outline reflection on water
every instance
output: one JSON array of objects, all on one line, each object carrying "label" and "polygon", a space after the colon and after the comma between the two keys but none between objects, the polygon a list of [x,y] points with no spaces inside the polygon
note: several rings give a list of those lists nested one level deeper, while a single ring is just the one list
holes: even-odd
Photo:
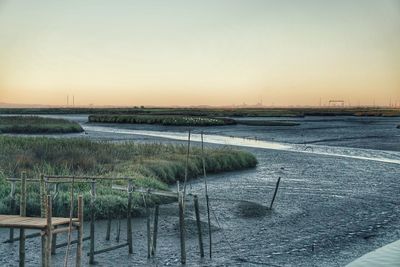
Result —
[{"label": "reflection on water", "polygon": [[[324,155],[375,161],[389,163],[400,164],[400,152],[353,148],[315,145],[302,145],[272,142],[262,140],[209,134],[204,134],[204,140],[208,143],[217,144],[238,146],[269,149],[305,153]],[[139,130],[121,129],[109,127],[83,125],[84,131],[91,131],[116,134],[138,135],[172,139],[175,140],[187,140],[187,133],[183,132],[167,132],[143,130]],[[190,140],[194,141],[201,142],[201,135],[193,133]]]}]

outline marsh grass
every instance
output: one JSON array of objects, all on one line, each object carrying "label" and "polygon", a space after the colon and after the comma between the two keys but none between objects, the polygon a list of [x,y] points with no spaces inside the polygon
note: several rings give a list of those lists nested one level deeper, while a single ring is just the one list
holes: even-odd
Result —
[{"label": "marsh grass", "polygon": [[[0,136],[0,213],[10,213],[9,206],[10,200],[8,196],[10,191],[10,185],[5,181],[5,177],[19,177],[22,172],[26,172],[28,177],[39,177],[40,173],[52,175],[90,175],[110,177],[134,177],[134,183],[138,186],[167,190],[169,185],[184,180],[185,171],[186,147],[182,145],[146,144],[138,144],[131,142],[122,143],[96,142],[84,139],[60,139],[40,137],[22,137]],[[226,148],[205,149],[205,158],[207,173],[214,173],[244,169],[256,166],[257,160],[251,153]],[[111,181],[105,181],[98,185],[98,195],[96,203],[97,218],[106,218],[110,212],[113,217],[126,215],[126,193],[111,190]],[[196,147],[192,147],[190,160],[188,166],[188,176],[190,180],[202,174],[202,164],[201,151]],[[69,204],[69,186],[63,185],[55,203],[55,216],[68,216]],[[38,215],[40,211],[39,202],[39,189],[37,184],[29,185],[28,211],[29,215]],[[85,184],[77,184],[74,191],[83,193],[85,201],[89,201],[89,186]],[[134,199],[135,212],[140,213],[143,202],[142,196],[135,194]],[[155,202],[164,202],[169,200],[162,198],[153,197],[149,201],[150,205]],[[19,193],[17,189],[17,198]]]},{"label": "marsh grass", "polygon": [[78,123],[62,119],[48,118],[41,117],[35,116],[0,116],[0,133],[28,134],[35,134],[42,133],[40,134],[65,133],[76,133],[84,131]]},{"label": "marsh grass", "polygon": [[210,117],[198,116],[172,115],[125,115],[122,114],[118,115],[89,115],[89,122],[106,123],[119,123],[142,124],[157,124],[162,125],[185,126],[219,126],[226,125],[235,124],[235,121],[231,119],[214,118]]}]

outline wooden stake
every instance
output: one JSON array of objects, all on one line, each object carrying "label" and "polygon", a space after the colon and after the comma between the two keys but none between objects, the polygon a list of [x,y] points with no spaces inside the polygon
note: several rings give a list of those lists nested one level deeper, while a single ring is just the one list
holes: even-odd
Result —
[{"label": "wooden stake", "polygon": [[105,237],[106,241],[109,241],[110,240],[111,228],[112,220],[111,215],[110,213],[107,221],[106,237],[106,239]]},{"label": "wooden stake", "polygon": [[133,253],[132,231],[132,184],[131,180],[129,180],[128,185],[128,205],[127,210],[127,235],[128,249],[128,253],[131,254]]},{"label": "wooden stake", "polygon": [[[10,204],[10,211],[12,215],[16,214],[16,205],[15,192],[16,182],[14,181],[11,182],[11,186],[10,199],[11,197]],[[9,233],[9,239],[10,243],[13,243],[14,241],[14,228],[10,228]]]},{"label": "wooden stake", "polygon": [[277,193],[279,186],[281,178],[280,176],[277,181],[273,196],[270,206],[270,209],[272,209]]},{"label": "wooden stake", "polygon": [[81,194],[78,198],[78,218],[79,224],[78,228],[77,243],[76,266],[79,267],[81,266],[81,262],[83,245],[83,198]]},{"label": "wooden stake", "polygon": [[157,243],[158,227],[159,208],[159,205],[157,205],[155,206],[154,215],[153,232],[152,249],[151,253],[153,257],[154,256],[156,252]]},{"label": "wooden stake", "polygon": [[47,194],[45,178],[43,174],[41,174],[40,177],[40,193],[41,211],[41,217],[44,218],[46,217],[46,198]]},{"label": "wooden stake", "polygon": [[118,224],[117,228],[116,241],[118,243],[120,242],[120,238],[121,226],[121,218],[118,218]]},{"label": "wooden stake", "polygon": [[202,157],[203,173],[204,177],[205,189],[206,202],[207,210],[208,228],[209,240],[209,254],[210,260],[212,257],[212,239],[211,222],[210,209],[208,191],[207,178],[205,160],[204,149],[204,145],[203,132],[201,132],[201,141]]},{"label": "wooden stake", "polygon": [[147,225],[147,257],[150,258],[151,256],[151,231],[150,214],[150,210],[148,206],[146,206],[146,210],[147,220],[146,219]]},{"label": "wooden stake", "polygon": [[196,194],[194,197],[194,202],[196,221],[198,233],[199,247],[201,259],[202,258],[204,257],[204,250],[203,246],[202,233],[200,216],[198,198]]},{"label": "wooden stake", "polygon": [[[26,215],[26,174],[24,171],[21,176],[21,185],[20,206],[20,216],[25,217]],[[25,266],[25,238],[26,240],[25,233],[25,229],[21,228],[20,230],[19,251],[19,266],[21,267]]]},{"label": "wooden stake", "polygon": [[96,181],[94,180],[92,180],[91,187],[91,191],[90,210],[90,245],[89,260],[89,264],[94,264],[94,253],[95,249],[94,245],[95,241],[95,203],[96,185]]},{"label": "wooden stake", "polygon": [[[56,246],[57,238],[57,234],[53,234],[52,238],[51,253],[53,255],[57,254],[56,253]],[[54,229],[57,229],[57,226],[54,226]]]},{"label": "wooden stake", "polygon": [[51,195],[48,195],[47,198],[47,213],[46,211],[47,217],[46,234],[46,240],[45,253],[46,257],[45,264],[46,267],[50,267],[51,265],[51,254],[52,234],[52,202]]},{"label": "wooden stake", "polygon": [[185,238],[185,230],[184,211],[184,206],[183,202],[184,200],[182,195],[180,192],[178,201],[179,205],[179,217],[180,235],[180,240],[181,258],[181,263],[184,264],[186,263],[186,257]]},{"label": "wooden stake", "polygon": [[[47,206],[46,201],[46,196],[47,194],[46,189],[46,185],[45,178],[43,174],[41,174],[40,177],[40,207],[41,217],[44,218],[46,217],[46,208]],[[45,249],[46,240],[46,236],[42,234],[41,241],[42,261],[42,266],[45,267],[46,265],[46,252],[45,254],[46,248]]]}]

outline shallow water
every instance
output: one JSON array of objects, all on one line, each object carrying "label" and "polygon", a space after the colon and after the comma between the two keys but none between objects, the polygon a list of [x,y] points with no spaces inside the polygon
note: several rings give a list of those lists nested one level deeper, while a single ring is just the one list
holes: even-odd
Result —
[{"label": "shallow water", "polygon": [[[372,118],[367,120],[355,118],[293,118],[302,122],[301,127],[253,127],[249,126],[205,127],[194,131],[193,139],[197,139],[200,129],[206,132],[205,140],[213,142],[213,146],[220,144],[238,145],[256,155],[260,164],[255,169],[209,176],[208,182],[211,200],[213,232],[213,259],[200,260],[193,222],[193,208],[188,201],[189,234],[187,240],[188,266],[342,266],[365,253],[400,238],[399,165],[398,129],[392,129],[397,119],[389,118]],[[148,261],[146,257],[146,231],[145,218],[134,219],[134,254],[130,257],[125,248],[97,256],[98,266],[179,266],[179,248],[177,208],[175,204],[161,206],[160,226],[157,258]],[[138,126],[118,125],[103,129],[104,125],[84,125],[88,133],[78,136],[95,140],[136,140],[142,142],[181,142],[186,139],[185,127]],[[1,244],[0,266],[16,266],[17,244],[11,245]],[[28,266],[36,266],[39,262],[39,240],[28,240]],[[206,222],[203,179],[190,184],[189,191],[200,194],[202,221]],[[272,212],[261,210],[269,205],[275,184],[278,177],[282,177],[280,189]],[[96,226],[98,249],[109,244],[104,240],[105,222],[98,222]],[[61,266],[63,259],[63,249],[54,258],[57,266]],[[0,237],[6,240],[8,231],[0,228]],[[205,251],[208,256],[207,233],[204,228]],[[116,225],[114,223],[112,233],[115,238]],[[59,242],[65,242],[60,236]],[[88,242],[84,249],[88,251]],[[122,235],[126,232],[123,226]]]}]

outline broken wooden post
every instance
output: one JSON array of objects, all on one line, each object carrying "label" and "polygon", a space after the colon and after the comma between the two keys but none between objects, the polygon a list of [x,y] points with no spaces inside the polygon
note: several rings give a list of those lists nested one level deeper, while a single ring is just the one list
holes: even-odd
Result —
[{"label": "broken wooden post", "polygon": [[153,257],[154,256],[156,252],[157,243],[158,227],[159,208],[159,207],[158,203],[155,207],[154,214],[153,232],[152,249],[151,253]]},{"label": "broken wooden post", "polygon": [[45,231],[46,238],[45,249],[45,267],[50,267],[51,265],[51,254],[52,234],[52,202],[51,195],[48,195],[47,198],[47,207],[46,211],[47,218],[46,216],[47,221]]},{"label": "broken wooden post", "polygon": [[204,256],[204,252],[202,236],[201,223],[200,216],[198,199],[197,195],[194,195],[194,202],[195,212],[196,222],[198,234],[199,245],[200,255],[202,259]]},{"label": "broken wooden post", "polygon": [[128,182],[128,197],[127,216],[127,237],[128,249],[128,253],[131,254],[133,253],[132,231],[132,190],[133,190],[132,186],[132,182],[130,179]]},{"label": "broken wooden post", "polygon": [[94,253],[95,247],[94,249],[95,237],[95,205],[96,185],[96,180],[93,179],[91,183],[91,190],[90,209],[90,245],[89,260],[89,264],[94,264]]},{"label": "broken wooden post", "polygon": [[[24,171],[21,175],[21,183],[20,204],[20,216],[25,218],[26,214],[26,203],[27,199],[26,194],[27,194],[26,189],[26,174]],[[21,267],[25,266],[25,238],[26,240],[25,233],[25,229],[21,228],[20,230],[19,249],[19,266]]]},{"label": "broken wooden post", "polygon": [[77,243],[76,266],[79,267],[81,266],[82,251],[83,245],[83,198],[81,194],[78,198],[78,224]]},{"label": "broken wooden post", "polygon": [[[12,181],[11,184],[10,201],[10,212],[13,216],[16,212],[16,201],[15,197],[16,181]],[[10,228],[9,231],[9,239],[10,243],[13,243],[14,241],[14,228]]]},{"label": "broken wooden post", "polygon": [[182,193],[179,193],[178,203],[179,207],[179,219],[180,237],[180,241],[181,259],[181,263],[184,264],[186,263],[186,257],[185,238],[185,231],[184,210],[184,202],[183,204],[184,199]]},{"label": "broken wooden post", "polygon": [[273,205],[274,202],[276,197],[280,182],[281,178],[280,176],[277,181],[275,189],[271,203],[269,208],[272,209]]}]

